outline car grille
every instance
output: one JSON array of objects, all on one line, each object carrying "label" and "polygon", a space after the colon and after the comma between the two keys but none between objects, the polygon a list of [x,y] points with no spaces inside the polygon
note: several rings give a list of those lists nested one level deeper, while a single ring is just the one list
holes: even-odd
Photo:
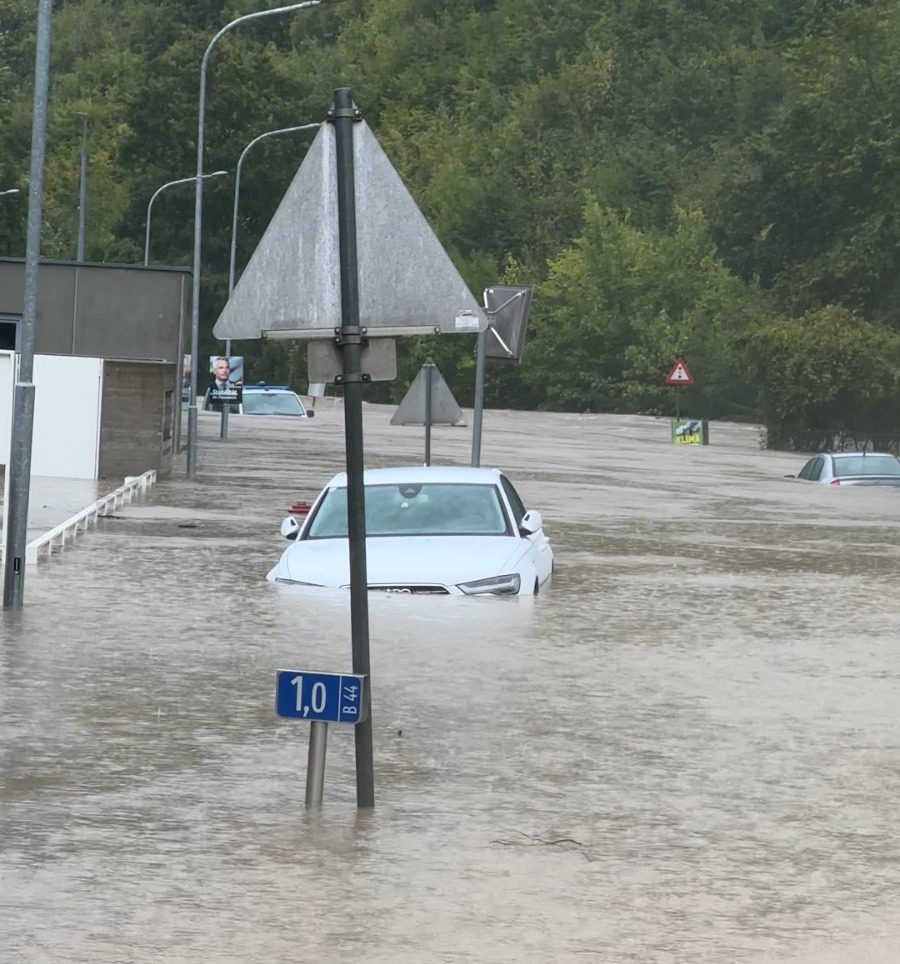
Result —
[{"label": "car grille", "polygon": [[403,594],[429,594],[448,595],[449,593],[445,587],[438,585],[417,584],[411,585],[373,585],[369,584],[368,589],[372,591]]}]

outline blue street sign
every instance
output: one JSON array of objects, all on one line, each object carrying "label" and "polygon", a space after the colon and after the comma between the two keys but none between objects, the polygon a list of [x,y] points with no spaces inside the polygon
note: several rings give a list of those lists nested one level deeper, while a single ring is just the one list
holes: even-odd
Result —
[{"label": "blue street sign", "polygon": [[313,672],[298,670],[278,670],[276,684],[276,711],[279,716],[325,722],[357,724],[363,721],[363,691],[365,676]]}]

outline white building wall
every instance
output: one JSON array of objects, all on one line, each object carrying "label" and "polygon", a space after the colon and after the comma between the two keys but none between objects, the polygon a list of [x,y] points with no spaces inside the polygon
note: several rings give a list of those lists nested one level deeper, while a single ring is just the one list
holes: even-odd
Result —
[{"label": "white building wall", "polygon": [[33,476],[97,479],[103,361],[98,358],[50,355],[36,355],[34,359],[35,407],[31,470]]}]

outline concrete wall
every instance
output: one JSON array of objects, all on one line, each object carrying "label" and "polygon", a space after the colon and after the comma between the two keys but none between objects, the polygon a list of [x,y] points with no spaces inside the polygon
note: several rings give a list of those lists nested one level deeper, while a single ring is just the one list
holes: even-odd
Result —
[{"label": "concrete wall", "polygon": [[[36,353],[176,362],[183,353],[183,334],[189,317],[190,273],[184,269],[59,262],[41,262],[38,275],[37,314],[35,349]],[[0,315],[21,316],[24,287],[24,262],[18,259],[0,259]]]},{"label": "concrete wall", "polygon": [[177,444],[181,405],[180,396],[181,364],[164,364],[106,361],[104,365],[101,407],[99,478],[123,478],[128,475],[137,475],[155,468],[161,477],[171,473]]},{"label": "concrete wall", "polygon": [[[147,362],[112,362],[82,357],[36,355],[34,361],[35,407],[32,453],[32,474],[37,476],[94,479],[99,477],[119,480],[154,468],[161,477],[171,473],[177,448],[180,417],[180,396],[176,385],[180,371],[175,364]],[[13,414],[13,381],[15,354],[0,351],[0,467],[6,464]]]},{"label": "concrete wall", "polygon": [[[41,261],[38,277],[35,353],[41,356],[78,356],[117,363],[104,367],[98,478],[110,478],[155,468],[161,476],[171,472],[180,441],[180,399],[184,334],[190,323],[191,272],[176,268]],[[24,260],[0,257],[0,314],[4,339],[9,340],[11,325],[20,323],[24,296]],[[72,386],[57,384],[52,387],[62,401]],[[40,443],[36,424],[35,446]]]}]

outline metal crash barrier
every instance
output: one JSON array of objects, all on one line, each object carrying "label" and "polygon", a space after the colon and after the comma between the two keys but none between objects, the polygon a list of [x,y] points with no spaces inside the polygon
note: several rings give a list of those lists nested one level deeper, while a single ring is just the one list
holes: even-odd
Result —
[{"label": "metal crash barrier", "polygon": [[98,500],[28,544],[26,548],[26,564],[33,564],[38,561],[40,550],[46,549],[48,557],[54,546],[64,546],[68,540],[74,540],[81,531],[86,531],[92,520],[95,524],[99,517],[107,515],[118,508],[132,502],[136,495],[143,494],[156,482],[157,475],[156,470],[149,470],[141,475],[126,477],[123,485]]}]

